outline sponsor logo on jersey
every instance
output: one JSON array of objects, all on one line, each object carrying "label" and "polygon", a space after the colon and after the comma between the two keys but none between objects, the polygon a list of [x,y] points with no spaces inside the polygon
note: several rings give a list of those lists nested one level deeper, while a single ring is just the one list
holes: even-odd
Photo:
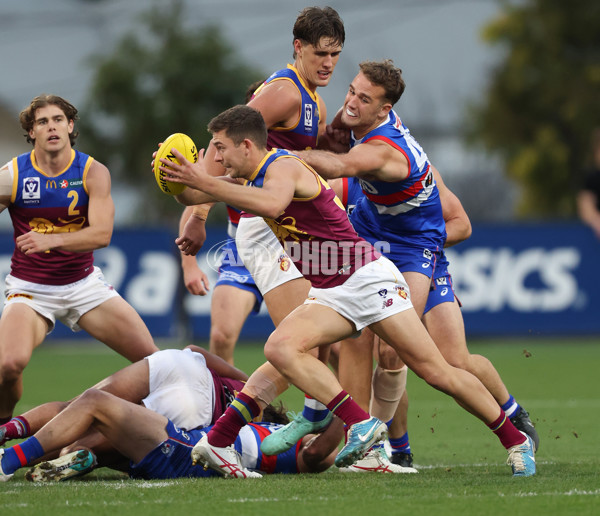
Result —
[{"label": "sponsor logo on jersey", "polygon": [[385,298],[387,295],[387,289],[382,289],[378,291],[378,293],[380,296]]},{"label": "sponsor logo on jersey", "polygon": [[437,285],[442,286],[447,285],[448,283],[447,278],[445,275],[444,277],[436,278],[436,280],[435,281]]},{"label": "sponsor logo on jersey", "polygon": [[69,184],[67,180],[62,180],[60,183],[60,187],[61,189],[65,189],[68,188]]},{"label": "sponsor logo on jersey", "polygon": [[313,108],[312,104],[305,104],[304,107],[304,128],[305,132],[309,133],[312,132],[313,122]]},{"label": "sponsor logo on jersey", "polygon": [[170,456],[173,454],[174,450],[174,446],[168,442],[164,442],[161,446],[161,452],[166,456]]},{"label": "sponsor logo on jersey", "polygon": [[55,180],[50,180],[50,179],[46,181],[46,189],[55,189],[57,188],[57,184]]},{"label": "sponsor logo on jersey", "polygon": [[433,257],[433,253],[428,249],[424,249],[423,252],[423,257],[426,259],[431,260]]},{"label": "sponsor logo on jersey", "polygon": [[28,177],[23,180],[22,196],[23,200],[40,200],[40,178],[36,177]]}]

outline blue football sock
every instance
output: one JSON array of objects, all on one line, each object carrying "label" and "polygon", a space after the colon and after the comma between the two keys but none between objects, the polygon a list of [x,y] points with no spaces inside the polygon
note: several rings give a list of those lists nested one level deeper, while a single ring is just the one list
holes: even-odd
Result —
[{"label": "blue football sock", "polygon": [[520,410],[521,406],[517,403],[512,395],[509,395],[508,401],[501,406],[502,409],[505,413],[508,418],[510,418],[517,414]]},{"label": "blue football sock", "polygon": [[328,408],[320,402],[315,399],[305,395],[304,406],[302,413],[305,419],[311,422],[316,422],[323,421],[327,416],[329,412]]},{"label": "blue football sock", "polygon": [[402,437],[398,438],[390,438],[389,440],[392,451],[392,454],[397,453],[405,453],[410,454],[411,452],[408,433],[405,433]]},{"label": "blue football sock", "polygon": [[5,450],[1,463],[3,472],[8,475],[27,465],[36,459],[44,455],[44,451],[38,440],[34,437],[30,437],[25,441],[19,444]]}]

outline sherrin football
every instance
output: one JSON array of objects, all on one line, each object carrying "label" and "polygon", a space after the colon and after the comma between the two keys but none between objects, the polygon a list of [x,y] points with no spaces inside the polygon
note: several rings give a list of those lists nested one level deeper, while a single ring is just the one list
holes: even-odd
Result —
[{"label": "sherrin football", "polygon": [[183,154],[188,161],[195,163],[198,159],[198,152],[195,144],[191,138],[185,134],[181,133],[174,133],[164,140],[164,141],[157,151],[154,162],[154,174],[158,185],[162,192],[169,195],[179,195],[186,187],[184,184],[174,183],[168,180],[168,175],[159,168],[162,164],[160,158],[179,164],[179,162],[173,154],[172,149],[174,148]]}]

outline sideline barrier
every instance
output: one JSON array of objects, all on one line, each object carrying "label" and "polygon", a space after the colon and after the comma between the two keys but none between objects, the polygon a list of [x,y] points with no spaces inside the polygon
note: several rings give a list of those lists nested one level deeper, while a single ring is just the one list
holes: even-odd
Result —
[{"label": "sideline barrier", "polygon": [[[515,336],[538,335],[600,334],[600,283],[595,265],[600,263],[600,243],[587,227],[574,223],[565,224],[474,225],[472,237],[468,241],[447,250],[456,291],[462,303],[467,333],[472,336]],[[167,230],[140,230],[115,230],[110,247],[96,252],[96,264],[103,269],[105,276],[140,314],[155,337],[201,340],[208,339],[210,324],[210,296],[191,296],[183,287],[178,250],[174,244],[175,234]],[[216,281],[220,244],[228,238],[225,231],[210,228],[207,241],[199,256],[200,265],[209,278],[211,290]],[[265,340],[274,328],[264,308],[260,314],[250,316],[242,332],[244,338]],[[12,233],[3,232],[0,242],[0,274],[3,278],[9,271],[13,244]],[[85,333],[74,334],[58,323],[52,338],[83,337]]]}]

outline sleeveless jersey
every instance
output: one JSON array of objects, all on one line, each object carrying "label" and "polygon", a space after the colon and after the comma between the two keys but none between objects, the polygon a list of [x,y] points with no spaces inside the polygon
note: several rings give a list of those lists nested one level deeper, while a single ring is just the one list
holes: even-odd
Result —
[{"label": "sleeveless jersey", "polygon": [[343,284],[357,269],[379,257],[373,247],[357,235],[348,218],[343,206],[329,185],[310,167],[297,156],[286,150],[273,148],[264,158],[247,182],[247,186],[262,187],[266,171],[271,164],[280,159],[295,159],[301,162],[314,176],[319,185],[319,192],[311,198],[294,198],[282,214],[275,219],[265,219],[299,270],[316,288],[330,288]]},{"label": "sleeveless jersey", "polygon": [[[13,185],[9,211],[14,229],[14,239],[33,230],[40,233],[60,233],[77,231],[89,225],[88,214],[88,205],[89,199],[86,184],[86,177],[94,158],[72,149],[71,160],[65,169],[57,176],[47,176],[36,164],[34,151],[15,157],[9,164],[13,172]],[[72,252],[56,250],[36,254],[26,255],[15,247],[11,263],[11,274],[20,279],[31,282],[52,285],[63,285],[72,283],[89,275],[93,270],[93,252]]]},{"label": "sleeveless jersey", "polygon": [[209,369],[212,375],[215,392],[215,396],[213,414],[212,425],[220,417],[242,389],[244,385],[244,382],[234,379],[220,376],[212,370]]},{"label": "sleeveless jersey", "polygon": [[369,241],[376,240],[389,242],[393,255],[395,246],[408,246],[428,248],[433,251],[442,250],[446,236],[445,225],[438,191],[427,155],[394,111],[390,111],[387,120],[371,131],[360,140],[351,139],[352,146],[374,140],[383,141],[399,151],[405,156],[409,164],[409,174],[404,180],[393,182],[359,180],[365,196],[357,204],[350,218],[358,233]]},{"label": "sleeveless jersey", "polygon": [[300,77],[296,68],[289,64],[287,68],[275,72],[256,90],[255,95],[266,85],[276,81],[285,80],[292,82],[296,87],[302,99],[302,103],[301,112],[295,126],[291,128],[278,127],[276,126],[269,128],[267,147],[269,150],[273,148],[282,148],[290,150],[302,150],[316,147],[317,143],[320,114],[319,109],[318,94],[311,92]]}]

